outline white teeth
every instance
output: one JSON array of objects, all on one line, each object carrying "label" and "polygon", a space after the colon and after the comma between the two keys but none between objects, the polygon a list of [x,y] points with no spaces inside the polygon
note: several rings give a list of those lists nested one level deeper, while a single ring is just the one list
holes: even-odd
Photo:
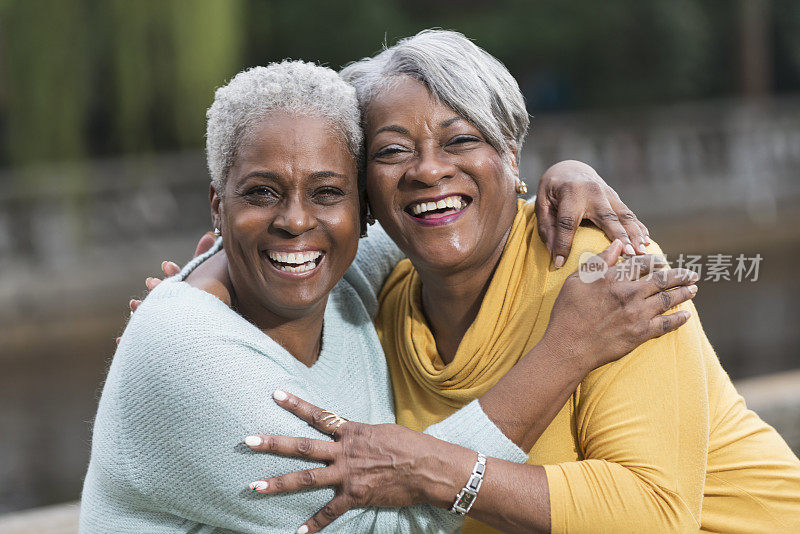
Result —
[{"label": "white teeth", "polygon": [[312,251],[288,253],[273,251],[268,251],[268,255],[271,260],[283,263],[298,265],[303,265],[308,263],[312,263],[321,255],[321,251]]},{"label": "white teeth", "polygon": [[459,194],[438,200],[437,202],[420,202],[412,205],[410,210],[413,215],[419,215],[426,212],[446,208],[454,208],[461,211],[467,204]]},{"label": "white teeth", "polygon": [[316,262],[310,261],[297,266],[281,265],[275,266],[280,270],[293,273],[301,273],[309,271],[316,267]]}]

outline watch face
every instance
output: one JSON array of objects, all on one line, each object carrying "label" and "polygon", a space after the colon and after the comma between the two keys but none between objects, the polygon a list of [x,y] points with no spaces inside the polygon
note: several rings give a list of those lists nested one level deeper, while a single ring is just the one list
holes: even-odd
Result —
[{"label": "watch face", "polygon": [[464,492],[460,497],[457,503],[457,506],[464,509],[468,509],[471,504],[475,498],[475,494],[468,493]]}]

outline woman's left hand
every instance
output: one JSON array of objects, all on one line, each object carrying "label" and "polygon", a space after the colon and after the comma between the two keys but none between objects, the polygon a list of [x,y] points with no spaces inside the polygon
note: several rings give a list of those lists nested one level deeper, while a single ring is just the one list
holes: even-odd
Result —
[{"label": "woman's left hand", "polygon": [[618,195],[597,173],[592,167],[579,161],[565,160],[550,167],[540,179],[535,206],[540,237],[547,246],[556,268],[563,266],[569,254],[578,225],[585,219],[592,222],[606,234],[611,241],[619,239],[625,247],[625,253],[631,256],[645,253],[645,245],[650,244],[649,233],[646,227],[622,201]]},{"label": "woman's left hand", "polygon": [[373,425],[347,421],[338,428],[328,412],[288,393],[276,392],[273,396],[278,404],[321,432],[333,436],[334,442],[307,438],[270,435],[247,436],[245,443],[253,450],[325,462],[327,466],[287,474],[254,482],[250,486],[254,491],[264,494],[280,493],[329,486],[336,487],[336,494],[323,508],[299,528],[297,532],[318,532],[351,508],[408,506],[421,502],[444,502],[453,496],[469,477],[469,472],[474,461],[474,452],[395,424]]}]

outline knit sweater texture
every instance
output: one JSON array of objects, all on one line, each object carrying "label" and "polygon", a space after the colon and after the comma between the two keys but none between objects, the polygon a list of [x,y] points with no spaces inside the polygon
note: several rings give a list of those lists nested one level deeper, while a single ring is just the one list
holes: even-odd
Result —
[{"label": "knit sweater texture", "polygon": [[[310,369],[296,360],[281,346],[217,298],[184,282],[185,276],[221,247],[221,239],[210,252],[190,262],[180,274],[161,283],[142,303],[125,330],[107,376],[94,425],[91,459],[83,489],[80,523],[81,533],[150,533],[154,534],[230,532],[261,533],[292,532],[333,498],[333,490],[328,488],[265,496],[252,492],[247,485],[255,480],[319,466],[314,462],[251,451],[242,441],[249,434],[274,434],[329,439],[274,403],[270,393],[280,388],[352,420],[373,424],[395,422],[391,385],[384,356],[372,322],[377,310],[377,293],[401,254],[379,225],[361,243],[355,262],[331,292],[324,315],[322,349],[317,362]],[[358,533],[456,532],[462,521],[440,508],[424,504],[403,508],[369,508],[350,510],[324,531]],[[526,456],[487,418],[476,401],[424,432],[495,457],[524,463]]]}]

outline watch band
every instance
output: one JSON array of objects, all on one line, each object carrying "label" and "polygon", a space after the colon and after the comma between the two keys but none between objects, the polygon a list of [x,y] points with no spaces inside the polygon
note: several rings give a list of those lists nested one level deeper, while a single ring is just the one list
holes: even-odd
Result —
[{"label": "watch band", "polygon": [[486,457],[482,454],[478,452],[478,458],[471,475],[465,487],[459,492],[451,509],[451,513],[462,516],[466,515],[469,511],[474,503],[482,483],[486,467]]}]

